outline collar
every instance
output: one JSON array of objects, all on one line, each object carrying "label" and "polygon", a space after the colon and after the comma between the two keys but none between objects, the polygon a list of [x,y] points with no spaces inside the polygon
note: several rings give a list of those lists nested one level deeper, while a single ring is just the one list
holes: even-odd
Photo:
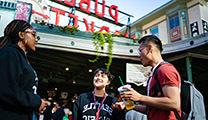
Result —
[{"label": "collar", "polygon": [[164,61],[158,63],[152,68],[150,76],[152,76],[155,70],[160,64],[164,62]]}]

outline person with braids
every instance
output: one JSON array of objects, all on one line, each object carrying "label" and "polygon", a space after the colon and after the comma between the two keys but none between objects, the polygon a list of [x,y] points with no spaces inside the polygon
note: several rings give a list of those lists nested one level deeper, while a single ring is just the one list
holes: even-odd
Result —
[{"label": "person with braids", "polygon": [[8,24],[4,30],[4,35],[0,39],[0,120],[32,120],[32,118],[37,111],[41,112],[47,106],[48,102],[42,99],[37,94],[37,85],[38,79],[36,73],[30,64],[27,58],[27,52],[36,50],[35,46],[36,46],[37,42],[36,37],[36,32],[30,24],[25,21],[21,20],[13,20]]}]

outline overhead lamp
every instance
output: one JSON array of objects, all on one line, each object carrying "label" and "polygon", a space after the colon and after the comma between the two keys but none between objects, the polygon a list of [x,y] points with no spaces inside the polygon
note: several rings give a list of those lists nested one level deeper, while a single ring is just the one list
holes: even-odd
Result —
[{"label": "overhead lamp", "polygon": [[76,82],[77,81],[73,80],[73,84],[76,84]]},{"label": "overhead lamp", "polygon": [[92,69],[89,69],[89,72],[92,72]]},{"label": "overhead lamp", "polygon": [[67,71],[69,71],[69,68],[67,67],[64,69]]}]

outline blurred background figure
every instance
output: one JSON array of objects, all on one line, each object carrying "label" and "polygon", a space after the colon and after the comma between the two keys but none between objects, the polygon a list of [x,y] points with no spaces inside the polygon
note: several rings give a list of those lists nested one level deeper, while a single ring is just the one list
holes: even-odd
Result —
[{"label": "blurred background figure", "polygon": [[63,120],[72,120],[72,113],[68,108],[64,108],[64,112],[65,114],[63,118]]},{"label": "blurred background figure", "polygon": [[63,118],[65,115],[64,109],[62,107],[63,103],[64,102],[60,100],[58,101],[57,101],[52,109],[52,120],[63,120]]},{"label": "blurred background figure", "polygon": [[133,110],[131,110],[127,112],[126,113],[125,119],[128,120],[147,120],[147,115],[140,112]]}]

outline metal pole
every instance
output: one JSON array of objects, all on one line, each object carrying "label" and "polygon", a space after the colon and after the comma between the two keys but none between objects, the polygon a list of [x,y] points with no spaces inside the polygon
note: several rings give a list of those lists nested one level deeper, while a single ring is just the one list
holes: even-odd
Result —
[{"label": "metal pole", "polygon": [[129,34],[128,38],[131,38],[131,24],[130,17],[128,17],[128,24],[127,22],[128,30],[128,36]]},{"label": "metal pole", "polygon": [[188,81],[192,83],[193,82],[192,71],[191,57],[189,56],[187,56],[186,59],[186,65],[187,73]]}]

